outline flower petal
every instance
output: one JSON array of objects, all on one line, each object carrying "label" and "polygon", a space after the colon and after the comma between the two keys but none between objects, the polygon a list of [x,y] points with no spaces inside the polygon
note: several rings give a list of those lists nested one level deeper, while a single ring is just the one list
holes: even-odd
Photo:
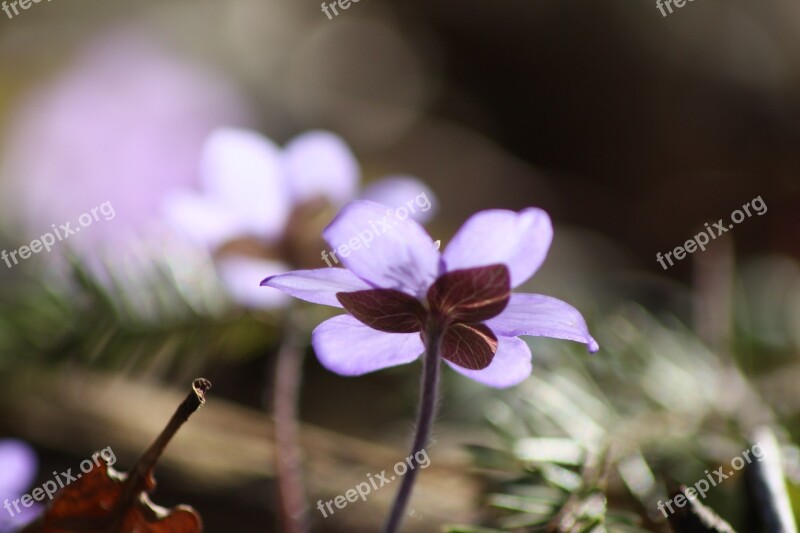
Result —
[{"label": "flower petal", "polygon": [[485,324],[466,324],[460,323],[449,326],[446,330],[442,340],[441,357],[446,360],[466,369],[479,370],[489,366],[495,354],[498,344],[497,337]]},{"label": "flower petal", "polygon": [[35,479],[37,471],[37,460],[36,455],[32,448],[24,442],[16,439],[1,439],[0,444],[0,494],[4,497],[17,497],[29,488]]},{"label": "flower petal", "polygon": [[444,251],[442,257],[445,270],[449,271],[501,263],[507,265],[511,274],[511,286],[516,287],[530,278],[543,263],[552,240],[553,231],[550,219],[546,212],[537,208],[528,208],[518,213],[507,210],[488,210],[477,213],[468,219],[455,235]]},{"label": "flower petal", "polygon": [[485,323],[497,334],[503,336],[516,336],[521,335],[542,336],[575,341],[587,344],[589,351],[594,352],[599,349],[599,345],[590,334],[585,321],[579,311],[567,303],[552,297],[542,295],[521,293],[512,295],[509,304],[501,314]]},{"label": "flower petal", "polygon": [[261,281],[261,286],[278,289],[297,298],[314,303],[339,307],[343,307],[336,295],[338,293],[360,291],[373,288],[348,270],[340,268],[322,268],[320,269],[294,271],[271,276]]},{"label": "flower petal", "polygon": [[269,139],[253,131],[227,128],[217,130],[209,137],[204,148],[201,166],[201,176],[208,196],[218,202],[242,223],[248,232],[263,238],[276,238],[283,230],[288,219],[291,206],[287,185],[282,172],[280,151]]},{"label": "flower petal", "polygon": [[277,291],[270,291],[259,288],[259,283],[267,273],[285,271],[288,267],[284,263],[237,255],[220,258],[217,262],[218,274],[232,299],[243,306],[255,309],[273,309],[285,307],[290,300],[287,295]]},{"label": "flower petal", "polygon": [[365,187],[361,193],[360,198],[373,201],[390,207],[396,210],[401,207],[409,211],[411,218],[422,224],[428,221],[434,215],[438,208],[438,199],[431,189],[424,183],[418,179],[411,176],[399,175],[395,175],[382,178]]},{"label": "flower petal", "polygon": [[425,350],[419,333],[402,334],[398,333],[385,333],[370,328],[349,315],[340,315],[322,323],[312,332],[312,344],[322,365],[329,370],[338,374],[348,376],[357,376],[385,368],[412,362]]},{"label": "flower petal", "polygon": [[344,208],[323,232],[324,238],[338,253],[343,264],[361,278],[371,283],[376,287],[399,290],[421,299],[436,277],[439,263],[439,253],[430,237],[418,223],[407,219],[389,218],[388,207],[369,201],[353,201]]},{"label": "flower petal", "polygon": [[241,235],[244,230],[243,224],[230,211],[225,209],[219,204],[199,194],[183,192],[176,192],[166,196],[164,203],[164,212],[167,222],[192,240],[212,250],[229,240]]},{"label": "flower petal", "polygon": [[415,298],[405,293],[390,289],[372,289],[353,292],[342,292],[337,294],[337,298],[348,313],[367,326],[380,331],[391,333],[410,333],[421,332],[427,313],[421,302]]},{"label": "flower petal", "polygon": [[519,338],[498,336],[498,348],[489,366],[481,370],[470,370],[448,362],[449,366],[461,374],[485,385],[496,388],[507,388],[517,385],[529,377],[532,371],[531,354],[530,350],[526,343]]},{"label": "flower petal", "polygon": [[510,296],[510,278],[508,268],[501,264],[484,267],[447,272],[438,278],[427,292],[427,298],[433,315],[443,320],[457,321],[469,323],[483,322],[501,313],[508,303]]},{"label": "flower petal", "polygon": [[336,205],[341,205],[355,198],[360,178],[360,172],[357,160],[346,143],[339,136],[323,131],[312,131],[296,137],[285,146],[283,156],[283,164],[294,203],[304,203],[320,196],[326,197]]}]

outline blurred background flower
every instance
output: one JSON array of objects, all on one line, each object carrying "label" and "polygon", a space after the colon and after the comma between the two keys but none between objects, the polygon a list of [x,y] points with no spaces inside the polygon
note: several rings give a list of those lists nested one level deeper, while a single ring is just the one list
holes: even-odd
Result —
[{"label": "blurred background flower", "polygon": [[[319,131],[308,132],[292,139],[282,151],[270,140],[252,131],[224,129],[213,133],[206,144],[200,165],[202,192],[179,192],[171,194],[165,201],[165,217],[187,236],[219,256],[217,263],[220,275],[233,298],[244,305],[267,309],[285,305],[288,299],[278,291],[254,290],[266,276],[288,271],[292,265],[302,268],[321,266],[323,259],[324,243],[320,232],[345,202],[357,198],[361,178],[358,162],[344,141],[333,133]],[[427,199],[427,209],[416,211],[412,216],[426,221],[435,212],[436,198],[426,185],[415,178],[404,176],[390,176],[373,183],[365,192],[365,196],[391,207],[402,206],[422,195]]]},{"label": "blurred background flower", "polygon": [[33,448],[24,442],[16,439],[0,439],[0,499],[5,507],[0,515],[0,532],[6,533],[17,530],[33,519],[41,510],[41,506],[38,502],[28,506],[21,505],[19,501],[22,495],[28,492],[37,476],[38,462]]},{"label": "blurred background flower", "polygon": [[202,68],[162,50],[146,33],[129,30],[119,30],[93,37],[68,64],[48,80],[26,92],[22,101],[15,106],[6,124],[0,171],[3,177],[3,219],[22,235],[38,235],[51,230],[51,225],[74,221],[83,212],[109,201],[118,215],[112,223],[100,224],[69,242],[87,249],[103,241],[119,241],[136,232],[144,232],[157,221],[163,193],[196,183],[201,145],[212,129],[221,125],[244,125],[248,119],[247,106],[231,85]]}]

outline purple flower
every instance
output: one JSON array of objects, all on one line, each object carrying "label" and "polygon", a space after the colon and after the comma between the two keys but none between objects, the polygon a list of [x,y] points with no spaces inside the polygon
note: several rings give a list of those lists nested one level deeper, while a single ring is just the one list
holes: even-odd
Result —
[{"label": "purple flower", "polygon": [[[28,490],[35,479],[37,470],[37,461],[35,453],[31,447],[24,442],[14,439],[0,439],[0,503],[3,507],[0,511],[0,533],[15,531],[34,518],[39,506],[26,507],[18,501],[23,493]],[[17,499],[16,507],[14,503]]]},{"label": "purple flower", "polygon": [[69,240],[69,245],[92,253],[99,243],[118,243],[121,249],[129,244],[133,233],[141,234],[158,222],[163,194],[196,182],[196,162],[206,136],[221,124],[247,124],[248,109],[231,86],[207,71],[161,50],[151,36],[125,29],[92,39],[71,64],[51,81],[30,91],[15,109],[0,160],[0,173],[9,179],[1,197],[6,210],[24,226],[24,241],[52,230],[50,225],[71,222],[74,229],[81,214],[106,202],[111,202],[117,216],[111,221],[96,224]]},{"label": "purple flower", "polygon": [[[491,387],[513,387],[531,374],[531,352],[519,335],[545,336],[585,343],[591,352],[599,349],[579,311],[563,301],[540,294],[512,294],[510,290],[528,280],[543,263],[553,236],[549,216],[538,208],[528,208],[518,213],[505,210],[490,210],[476,213],[462,227],[441,254],[426,231],[413,220],[397,220],[391,229],[375,237],[369,244],[340,257],[346,269],[302,270],[268,277],[261,284],[314,303],[344,308],[348,313],[325,321],[313,331],[312,343],[323,366],[338,374],[354,376],[416,360],[424,350],[424,337],[432,325],[444,331],[440,354],[454,370]],[[386,215],[386,207],[370,201],[358,201],[348,204],[322,234],[335,250]]]},{"label": "purple flower", "polygon": [[[166,218],[193,240],[215,253],[218,272],[232,297],[239,303],[256,308],[274,308],[287,304],[287,297],[276,291],[252,291],[253,287],[268,273],[284,272],[303,264],[322,264],[320,243],[303,241],[311,233],[317,234],[339,207],[358,196],[360,174],[358,162],[344,141],[330,132],[311,131],[294,138],[282,150],[267,138],[253,131],[237,129],[218,129],[207,139],[200,165],[201,192],[186,191],[169,196],[165,205]],[[435,199],[429,188],[414,177],[391,176],[374,183],[365,189],[362,196],[392,205],[406,203],[422,194],[428,202],[426,209],[416,209],[412,216],[424,222],[435,208]],[[323,221],[313,233],[306,228],[308,220]],[[326,205],[334,208],[327,213]]]}]

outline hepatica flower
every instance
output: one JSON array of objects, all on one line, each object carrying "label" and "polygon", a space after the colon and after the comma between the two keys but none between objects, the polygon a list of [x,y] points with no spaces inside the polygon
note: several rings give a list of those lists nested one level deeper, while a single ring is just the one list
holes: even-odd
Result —
[{"label": "hepatica flower", "polygon": [[277,308],[287,303],[285,295],[272,291],[252,291],[253,287],[269,272],[282,272],[305,265],[321,265],[319,231],[345,203],[358,197],[375,199],[394,207],[413,202],[414,210],[411,216],[423,222],[435,212],[435,197],[428,187],[410,176],[388,176],[359,191],[360,173],[358,162],[346,143],[335,134],[323,131],[310,131],[295,137],[283,149],[255,131],[222,127],[208,137],[200,162],[201,191],[182,191],[169,196],[165,203],[166,216],[175,227],[214,253],[219,274],[230,294],[238,303],[257,308]]},{"label": "hepatica flower", "polygon": [[[441,336],[440,356],[456,371],[487,385],[500,388],[518,384],[531,374],[531,352],[519,335],[544,336],[582,342],[592,351],[599,349],[580,313],[566,302],[539,294],[514,294],[510,291],[530,278],[543,263],[552,239],[552,226],[548,215],[540,209],[530,208],[519,212],[492,210],[477,213],[466,222],[441,254],[426,231],[413,220],[399,221],[392,230],[371,241],[370,247],[356,250],[341,259],[346,269],[321,269],[290,272],[266,278],[261,285],[274,287],[306,301],[343,308],[347,313],[328,320],[315,329],[311,341],[323,366],[341,375],[353,376],[414,361],[425,351],[425,343],[433,336]],[[347,205],[322,234],[334,250],[382,217],[386,207],[371,202],[359,201]]]},{"label": "hepatica flower", "polygon": [[[458,372],[492,387],[508,387],[520,383],[531,374],[531,352],[519,335],[545,336],[582,342],[593,352],[599,348],[578,311],[561,300],[536,294],[512,294],[511,290],[531,277],[544,261],[552,239],[552,226],[548,215],[540,209],[530,208],[517,213],[505,210],[491,210],[478,213],[468,220],[441,254],[426,231],[412,219],[396,220],[392,228],[382,233],[341,255],[344,267],[290,272],[268,277],[261,283],[307,301],[343,308],[348,313],[326,320],[313,331],[312,344],[323,366],[341,375],[357,375],[414,361],[424,352],[420,406],[412,454],[424,451],[432,430],[441,358]],[[333,249],[340,249],[383,217],[387,207],[367,200],[349,203],[322,233]],[[411,469],[405,474],[383,532],[398,532],[419,469]]]}]

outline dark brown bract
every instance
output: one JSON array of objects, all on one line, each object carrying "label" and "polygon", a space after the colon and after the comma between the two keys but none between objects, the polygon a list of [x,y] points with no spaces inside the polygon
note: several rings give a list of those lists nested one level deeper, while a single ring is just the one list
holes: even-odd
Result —
[{"label": "dark brown bract", "polygon": [[500,314],[508,304],[511,293],[509,269],[504,265],[498,264],[484,267],[457,270],[443,274],[428,289],[425,303],[406,293],[392,289],[376,289],[337,293],[337,298],[348,313],[371,328],[388,333],[425,333],[431,325],[444,330],[441,352],[443,358],[461,367],[473,370],[479,370],[487,367],[496,353],[498,342],[494,334],[483,322]]}]

